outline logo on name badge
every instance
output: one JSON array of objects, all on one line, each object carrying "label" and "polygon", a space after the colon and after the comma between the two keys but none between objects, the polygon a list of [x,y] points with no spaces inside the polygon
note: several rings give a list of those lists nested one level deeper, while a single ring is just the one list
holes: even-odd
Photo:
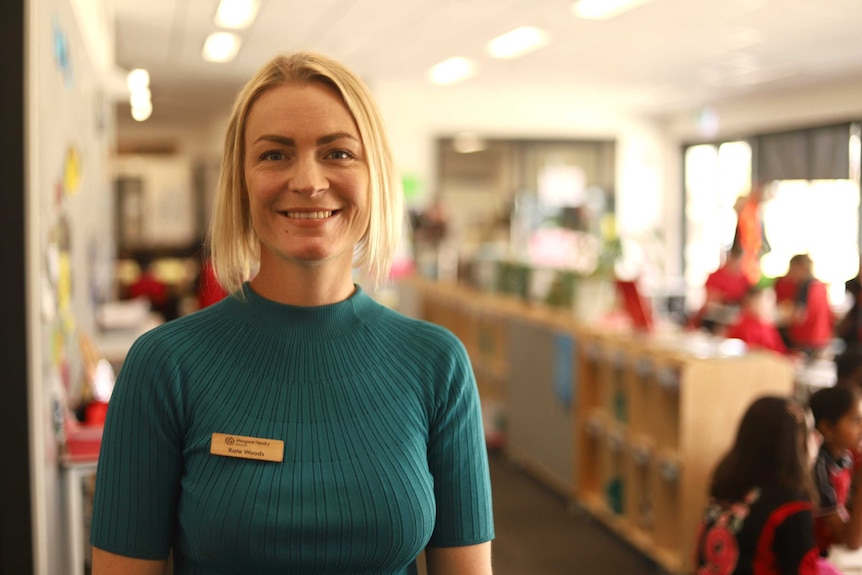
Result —
[{"label": "logo on name badge", "polygon": [[210,453],[214,455],[263,461],[279,462],[283,461],[284,442],[280,440],[218,433],[212,433]]}]

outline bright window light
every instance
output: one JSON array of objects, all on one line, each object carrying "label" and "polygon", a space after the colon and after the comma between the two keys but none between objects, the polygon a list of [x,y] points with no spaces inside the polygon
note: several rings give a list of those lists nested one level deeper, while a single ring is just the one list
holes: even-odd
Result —
[{"label": "bright window light", "polygon": [[148,71],[145,69],[132,69],[127,75],[126,79],[128,88],[131,93],[138,92],[149,88],[150,78]]},{"label": "bright window light", "polygon": [[259,8],[259,0],[220,0],[215,17],[215,25],[221,28],[236,29],[243,29],[249,27],[254,21]]},{"label": "bright window light", "polygon": [[650,0],[577,0],[572,7],[572,11],[577,17],[596,20],[602,20],[611,18],[648,2]]},{"label": "bright window light", "polygon": [[545,46],[549,41],[547,33],[537,28],[526,26],[522,26],[493,39],[487,44],[486,48],[489,55],[495,58],[507,59],[521,56]]},{"label": "bright window light", "polygon": [[235,34],[226,32],[214,32],[209,35],[204,43],[203,52],[203,58],[208,61],[222,63],[232,61],[238,53],[241,41],[239,36]]},{"label": "bright window light", "polygon": [[429,72],[429,78],[432,83],[440,85],[447,85],[462,81],[472,76],[475,72],[474,65],[469,59],[462,57],[454,57],[443,61],[432,67]]}]

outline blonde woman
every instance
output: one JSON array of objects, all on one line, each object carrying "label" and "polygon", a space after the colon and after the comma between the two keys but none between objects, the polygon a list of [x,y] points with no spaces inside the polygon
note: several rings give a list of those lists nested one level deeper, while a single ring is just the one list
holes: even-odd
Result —
[{"label": "blonde woman", "polygon": [[374,282],[386,279],[402,219],[401,195],[380,116],[366,86],[341,64],[318,54],[300,53],[273,58],[241,91],[229,122],[210,244],[218,281],[233,297],[147,333],[133,345],[111,400],[99,464],[92,531],[94,575],[162,574],[171,551],[175,574],[416,574],[416,558],[424,550],[431,575],[490,575],[490,543],[493,533],[489,477],[475,381],[463,346],[449,331],[410,319],[378,304],[352,280],[357,266]]}]

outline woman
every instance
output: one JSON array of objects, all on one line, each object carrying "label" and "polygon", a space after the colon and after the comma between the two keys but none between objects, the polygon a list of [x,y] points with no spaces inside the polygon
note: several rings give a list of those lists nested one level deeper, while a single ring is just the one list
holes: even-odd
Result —
[{"label": "woman", "polygon": [[814,538],[813,501],[816,497],[810,470],[818,449],[819,434],[814,430],[812,417],[792,400],[779,397],[763,397],[756,400],[743,416],[735,442],[715,470],[710,489],[710,500],[696,541],[695,564],[697,575],[818,575],[818,552]]},{"label": "woman", "polygon": [[[408,319],[374,302],[351,278],[356,264],[374,281],[386,279],[402,217],[401,197],[380,116],[367,88],[345,67],[321,55],[301,53],[272,59],[241,91],[230,118],[211,236],[212,257],[220,284],[234,296],[145,334],[131,349],[111,400],[99,464],[92,531],[94,575],[161,573],[172,550],[175,573],[327,573],[416,573],[415,559],[424,548],[429,574],[489,574],[493,530],[488,469],[476,386],[465,350],[451,333],[431,324]],[[245,281],[251,268],[258,269],[252,281]]]}]

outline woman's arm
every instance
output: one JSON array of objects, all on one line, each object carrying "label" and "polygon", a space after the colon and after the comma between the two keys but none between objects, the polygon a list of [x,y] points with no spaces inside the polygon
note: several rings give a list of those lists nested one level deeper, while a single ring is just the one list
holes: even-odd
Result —
[{"label": "woman's arm", "polygon": [[167,560],[147,560],[132,558],[115,554],[93,547],[92,560],[92,575],[164,575],[166,571]]},{"label": "woman's arm", "polygon": [[[427,570],[428,575],[492,575],[491,560],[491,543],[487,542],[475,545],[454,547],[429,547],[425,550]],[[99,575],[94,571],[94,575]]]}]

